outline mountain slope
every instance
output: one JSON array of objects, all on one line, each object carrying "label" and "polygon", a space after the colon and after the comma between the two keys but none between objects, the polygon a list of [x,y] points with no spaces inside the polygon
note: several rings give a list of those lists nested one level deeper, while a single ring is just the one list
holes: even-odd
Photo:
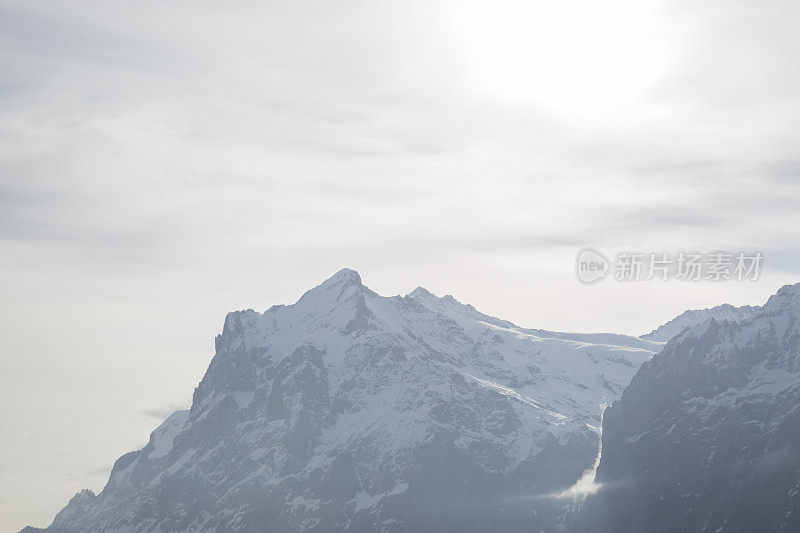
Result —
[{"label": "mountain slope", "polygon": [[690,329],[669,342],[662,352],[641,367],[619,401],[605,411],[603,427],[603,454],[595,477],[601,489],[585,503],[576,531],[618,532],[633,531],[708,531],[713,532],[800,531],[800,285],[782,287],[750,321],[738,322],[712,322]]},{"label": "mountain slope", "polygon": [[639,366],[663,346],[659,343],[615,334],[568,334],[525,329],[481,313],[449,296],[439,298],[420,287],[405,297],[383,297],[366,288],[356,272],[344,269],[290,306],[275,306],[261,314],[251,310],[229,313],[216,343],[216,353],[194,394],[191,410],[176,412],[153,432],[145,448],[122,456],[116,463],[102,493],[81,492],[56,516],[50,530],[62,532],[119,531],[462,531],[554,529],[557,525],[558,503],[538,496],[570,487],[595,460],[602,406],[616,399]]}]

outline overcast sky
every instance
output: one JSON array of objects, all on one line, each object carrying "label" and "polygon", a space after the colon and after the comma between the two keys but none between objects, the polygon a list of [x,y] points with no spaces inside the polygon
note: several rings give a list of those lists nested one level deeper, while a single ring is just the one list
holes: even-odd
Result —
[{"label": "overcast sky", "polygon": [[[800,281],[800,3],[795,1],[567,0],[560,2],[432,0],[423,2],[313,1],[280,2],[132,1],[37,2],[0,0],[0,530],[47,525],[72,494],[83,488],[101,490],[115,458],[146,443],[149,433],[169,411],[187,404],[213,353],[213,341],[227,311],[290,302],[343,266],[357,269],[368,286],[382,294],[406,294],[419,284],[526,327],[574,331],[647,332],[687,308],[761,303],[782,284]],[[586,245],[606,252],[761,251],[766,259],[758,282],[615,282],[581,285],[574,274],[575,255]]]}]

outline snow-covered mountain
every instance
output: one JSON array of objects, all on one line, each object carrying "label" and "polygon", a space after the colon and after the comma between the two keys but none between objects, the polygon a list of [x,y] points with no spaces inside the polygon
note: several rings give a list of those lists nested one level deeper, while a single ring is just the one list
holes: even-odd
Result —
[{"label": "snow-covered mountain", "polygon": [[712,319],[719,323],[726,321],[733,322],[739,322],[746,321],[754,317],[762,309],[757,306],[750,306],[736,307],[729,304],[723,304],[712,308],[685,311],[680,315],[647,334],[641,336],[645,339],[666,342],[678,335],[688,328],[693,328],[708,322]]},{"label": "snow-covered mountain", "polygon": [[603,425],[603,454],[595,477],[601,488],[587,500],[575,531],[618,532],[665,531],[734,532],[800,532],[800,284],[781,288],[751,319],[742,322],[714,320],[691,328],[669,342],[662,352],[641,367],[619,400],[606,410]]},{"label": "snow-covered mountain", "polygon": [[406,296],[382,297],[364,286],[356,271],[342,270],[291,305],[277,305],[260,314],[251,310],[229,313],[216,343],[216,353],[194,395],[191,410],[175,412],[151,434],[149,444],[118,459],[102,493],[80,492],[54,519],[50,532],[243,531],[420,531],[553,530],[557,525],[558,502],[539,496],[568,488],[596,461],[602,407],[617,399],[638,368],[662,347],[663,343],[615,334],[571,334],[525,329],[482,313],[447,296],[440,298],[420,287]]}]

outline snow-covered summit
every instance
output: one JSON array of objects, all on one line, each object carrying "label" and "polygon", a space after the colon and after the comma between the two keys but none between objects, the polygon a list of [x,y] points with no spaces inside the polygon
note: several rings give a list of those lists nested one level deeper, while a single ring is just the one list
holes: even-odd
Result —
[{"label": "snow-covered summit", "polygon": [[595,461],[602,407],[618,398],[632,374],[664,344],[616,334],[571,334],[524,328],[486,314],[449,296],[439,297],[420,287],[405,296],[383,297],[364,286],[358,273],[346,268],[303,295],[295,304],[273,306],[262,313],[251,310],[229,313],[216,340],[216,353],[194,394],[191,410],[176,412],[154,431],[146,447],[119,458],[103,491],[53,524],[66,531],[209,531],[476,530],[496,529],[529,531],[533,526],[552,527],[555,510],[547,499],[518,499],[521,493],[535,495],[566,489]]},{"label": "snow-covered summit", "polygon": [[685,339],[698,339],[716,332],[727,332],[729,342],[740,350],[746,349],[746,344],[756,341],[761,342],[771,338],[774,343],[793,342],[791,338],[785,337],[795,335],[800,317],[800,283],[781,287],[763,306],[746,306],[738,308],[726,304],[712,309],[729,308],[715,316],[711,316],[705,320],[691,323],[669,341],[681,342]]},{"label": "snow-covered summit", "polygon": [[344,268],[333,275],[318,286],[306,292],[303,298],[314,297],[320,297],[325,294],[337,296],[343,291],[357,292],[365,288],[357,271],[348,268]]}]

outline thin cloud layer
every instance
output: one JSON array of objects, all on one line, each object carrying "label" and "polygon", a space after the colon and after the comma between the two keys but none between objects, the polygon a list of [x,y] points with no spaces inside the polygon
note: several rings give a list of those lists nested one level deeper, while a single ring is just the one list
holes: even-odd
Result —
[{"label": "thin cloud layer", "polygon": [[[561,7],[503,0],[490,8],[479,2],[267,2],[224,5],[211,2],[34,2],[0,1],[0,237],[4,302],[0,398],[13,438],[2,446],[4,454],[22,458],[0,477],[0,501],[16,500],[0,513],[2,529],[45,523],[70,494],[98,481],[42,483],[110,461],[152,429],[152,407],[184,399],[205,370],[225,311],[290,302],[342,265],[359,269],[368,285],[383,293],[404,293],[421,284],[528,327],[647,332],[689,306],[758,303],[781,284],[797,280],[800,117],[800,38],[795,30],[800,8],[796,2],[615,1],[605,5],[575,0]],[[573,256],[584,246],[657,252],[724,249],[764,251],[766,270],[761,283],[731,285],[606,284],[589,290],[574,281]],[[38,460],[55,438],[70,446],[69,432],[77,429],[100,443],[83,456],[42,463]],[[61,410],[60,404],[85,404],[92,421]],[[574,24],[552,33],[567,16]],[[20,396],[35,398],[18,408]],[[33,438],[17,437],[24,426]],[[98,434],[107,423],[115,433]]]}]

